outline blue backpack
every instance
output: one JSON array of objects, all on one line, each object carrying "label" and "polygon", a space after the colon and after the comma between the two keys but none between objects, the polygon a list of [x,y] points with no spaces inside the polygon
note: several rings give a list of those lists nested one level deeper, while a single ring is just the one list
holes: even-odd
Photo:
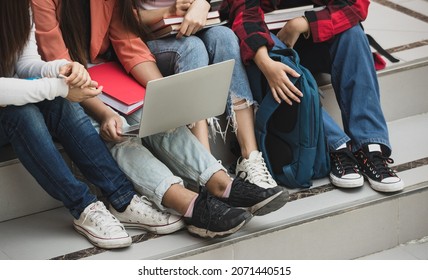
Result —
[{"label": "blue backpack", "polygon": [[293,83],[304,95],[300,103],[293,102],[292,107],[285,102],[280,104],[275,101],[265,77],[254,64],[248,67],[247,71],[254,97],[259,104],[255,119],[255,132],[259,148],[262,153],[267,166],[273,177],[278,184],[294,188],[309,188],[312,184],[311,179],[326,177],[330,171],[330,162],[328,149],[324,133],[320,97],[317,84],[310,72],[299,64],[299,57],[293,49],[284,48],[270,51],[270,57],[274,60],[283,62],[301,75],[299,78],[289,77]]}]

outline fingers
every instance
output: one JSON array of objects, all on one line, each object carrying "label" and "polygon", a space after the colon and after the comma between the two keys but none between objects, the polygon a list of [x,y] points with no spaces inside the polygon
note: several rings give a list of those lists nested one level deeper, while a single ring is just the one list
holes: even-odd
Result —
[{"label": "fingers", "polygon": [[[280,87],[279,87],[274,90],[276,95],[280,100],[284,100],[287,104],[292,105],[293,101],[297,103],[300,103],[300,99],[298,95],[297,95],[288,87],[291,85],[284,85]],[[274,99],[277,101],[278,103],[278,99]]]},{"label": "fingers", "polygon": [[179,31],[176,37],[179,39],[183,37],[184,36],[188,37],[198,32],[198,31],[203,27],[198,24],[190,24],[185,21],[184,20]]},{"label": "fingers", "polygon": [[280,67],[277,70],[277,75],[271,76],[273,77],[269,82],[270,88],[273,96],[275,100],[279,103],[284,101],[291,106],[293,102],[300,103],[300,98],[302,98],[303,94],[294,84],[290,79],[289,76],[296,78],[300,76],[296,71],[286,65],[282,64],[275,64]]},{"label": "fingers", "polygon": [[60,73],[67,76],[66,79],[67,84],[72,87],[78,87],[82,88],[87,87],[91,84],[91,79],[89,74],[85,68],[84,66],[79,63],[75,62],[68,64],[68,76],[67,73]]},{"label": "fingers", "polygon": [[102,124],[100,133],[102,138],[107,141],[112,142],[122,142],[125,138],[121,136],[122,128],[122,123],[120,119],[121,118],[115,118],[107,121]]}]

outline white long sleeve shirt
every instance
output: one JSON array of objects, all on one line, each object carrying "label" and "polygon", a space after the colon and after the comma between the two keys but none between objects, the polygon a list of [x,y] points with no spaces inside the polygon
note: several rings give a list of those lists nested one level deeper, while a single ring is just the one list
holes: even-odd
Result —
[{"label": "white long sleeve shirt", "polygon": [[48,62],[43,61],[38,53],[35,37],[34,24],[27,43],[22,53],[15,63],[14,77],[10,78],[0,77],[0,106],[15,105],[19,106],[31,103],[36,103],[45,100],[52,100],[57,97],[65,97],[68,95],[69,87],[62,78],[58,78],[59,68],[69,62],[66,60],[59,60]]}]

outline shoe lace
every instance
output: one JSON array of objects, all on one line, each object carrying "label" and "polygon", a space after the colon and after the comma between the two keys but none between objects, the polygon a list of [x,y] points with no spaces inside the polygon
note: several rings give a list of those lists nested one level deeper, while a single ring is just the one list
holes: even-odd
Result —
[{"label": "shoe lace", "polygon": [[82,224],[85,224],[86,220],[88,220],[95,225],[99,229],[104,231],[104,234],[109,231],[110,232],[119,232],[124,230],[123,226],[120,223],[105,207],[101,202],[97,202],[94,207],[93,205],[86,214]]},{"label": "shoe lace", "polygon": [[213,220],[217,220],[221,217],[222,217],[225,211],[224,206],[222,203],[204,189],[203,191],[201,186],[200,194],[205,197],[205,208],[208,214],[207,220],[208,220],[206,228],[206,232],[208,232],[210,228],[211,223]]},{"label": "shoe lace", "polygon": [[369,162],[371,162],[371,166],[369,166],[370,171],[378,178],[381,177],[383,178],[395,176],[395,172],[387,165],[392,163],[393,165],[394,161],[393,159],[383,155],[382,154],[381,152],[372,152],[368,154]]},{"label": "shoe lace", "polygon": [[[356,159],[348,149],[344,149],[346,150],[331,153],[331,155],[332,159],[336,166],[338,170],[342,175],[351,173],[355,172],[359,172],[358,163]],[[342,169],[341,173],[340,169]]]},{"label": "shoe lace", "polygon": [[245,160],[244,163],[245,169],[246,169],[248,173],[247,174],[249,181],[250,181],[256,184],[261,182],[265,182],[271,185],[276,185],[276,183],[272,177],[260,152],[256,158],[249,160]]},{"label": "shoe lace", "polygon": [[142,196],[137,199],[135,204],[133,204],[130,210],[133,211],[137,211],[138,214],[141,215],[149,216],[152,220],[156,220],[160,222],[165,221],[167,221],[170,215],[168,212],[165,212],[158,209],[153,206],[152,202],[150,202],[146,196]]}]

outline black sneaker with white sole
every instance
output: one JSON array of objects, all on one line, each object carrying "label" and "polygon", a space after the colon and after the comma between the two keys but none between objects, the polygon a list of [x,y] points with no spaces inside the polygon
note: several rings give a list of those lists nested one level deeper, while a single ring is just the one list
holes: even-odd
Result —
[{"label": "black sneaker with white sole", "polygon": [[370,144],[363,147],[355,153],[356,159],[358,160],[361,170],[364,175],[368,180],[372,188],[377,191],[384,192],[395,192],[400,191],[404,189],[404,183],[395,173],[388,165],[394,163],[392,159],[384,155],[381,146],[378,144]]},{"label": "black sneaker with white sole", "polygon": [[240,207],[245,208],[254,215],[259,216],[265,215],[279,209],[287,203],[289,196],[288,192],[285,188],[278,186],[266,189],[244,180],[237,176],[233,181],[229,197],[227,198],[218,198],[222,201],[234,207]]},{"label": "black sneaker with white sole", "polygon": [[187,224],[187,228],[190,233],[204,238],[225,237],[230,235],[236,232],[246,224],[252,217],[251,213],[250,213],[244,209],[233,207],[219,200],[215,197],[208,193],[204,187],[201,187],[200,192],[195,201],[192,217],[185,217],[184,220]]},{"label": "black sneaker with white sole", "polygon": [[329,176],[332,184],[337,187],[346,188],[354,188],[363,186],[364,182],[364,178],[361,173],[358,166],[358,162],[350,150],[346,147],[335,151],[330,152],[331,166],[331,170]]}]

